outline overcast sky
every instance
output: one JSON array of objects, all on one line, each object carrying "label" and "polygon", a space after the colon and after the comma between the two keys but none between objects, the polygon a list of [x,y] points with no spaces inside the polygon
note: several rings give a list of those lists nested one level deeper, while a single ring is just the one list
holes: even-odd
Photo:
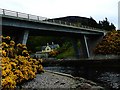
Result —
[{"label": "overcast sky", "polygon": [[67,16],[76,16],[87,17],[89,18],[90,16],[98,22],[99,20],[103,20],[106,16],[108,19],[108,21],[112,22],[116,27],[117,29],[118,27],[118,3],[120,0],[0,0],[0,8],[5,9],[21,12],[31,14],[45,17],[50,18],[55,18]]}]

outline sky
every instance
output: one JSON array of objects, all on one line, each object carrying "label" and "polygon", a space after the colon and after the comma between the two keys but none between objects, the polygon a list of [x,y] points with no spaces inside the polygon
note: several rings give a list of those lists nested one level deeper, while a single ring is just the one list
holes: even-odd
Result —
[{"label": "sky", "polygon": [[56,18],[68,16],[74,16],[89,17],[87,18],[91,17],[97,21],[98,22],[104,20],[106,16],[107,17],[109,22],[114,24],[118,30],[118,3],[120,0],[0,0],[0,8],[5,9],[21,12],[31,14],[48,18]]}]

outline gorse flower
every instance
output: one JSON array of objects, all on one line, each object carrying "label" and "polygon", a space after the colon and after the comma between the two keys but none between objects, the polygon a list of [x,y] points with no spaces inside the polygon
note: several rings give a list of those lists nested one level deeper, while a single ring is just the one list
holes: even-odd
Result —
[{"label": "gorse flower", "polygon": [[[16,87],[16,84],[22,83],[23,81],[35,78],[36,75],[35,74],[39,72],[43,72],[44,71],[42,65],[41,66],[42,60],[43,59],[39,59],[38,62],[36,59],[30,58],[29,53],[28,53],[26,45],[18,44],[16,45],[18,46],[15,46],[15,42],[12,40],[10,40],[10,37],[9,36],[5,37],[1,36],[2,39],[4,39],[4,43],[3,41],[1,45],[2,47],[1,51],[2,55],[1,65],[2,69],[2,79],[1,84],[2,82],[2,88],[3,90],[6,89],[11,89]],[[6,43],[5,40],[10,41]]]},{"label": "gorse flower", "polygon": [[10,36],[5,37],[6,40],[10,40],[11,39]]},{"label": "gorse flower", "polygon": [[12,39],[10,42],[10,46],[15,46],[15,43]]},{"label": "gorse flower", "polygon": [[99,43],[98,44],[95,49],[95,53],[98,54],[109,54],[120,55],[120,31],[116,31],[114,30],[108,33],[104,36],[102,41]]}]

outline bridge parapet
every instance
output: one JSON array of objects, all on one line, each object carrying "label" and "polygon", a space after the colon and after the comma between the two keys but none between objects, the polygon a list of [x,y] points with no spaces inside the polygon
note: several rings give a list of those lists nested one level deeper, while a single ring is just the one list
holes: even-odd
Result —
[{"label": "bridge parapet", "polygon": [[0,13],[2,16],[6,16],[11,17],[20,18],[30,20],[41,22],[41,21],[45,23],[55,24],[60,25],[64,25],[68,26],[77,27],[78,28],[79,27],[89,29],[102,31],[106,31],[105,30],[96,28],[83,25],[79,24],[74,24],[62,21],[59,20],[55,21],[57,20],[52,20],[48,21],[48,18],[40,16],[33,15],[19,12],[9,10],[3,9],[0,8]]}]

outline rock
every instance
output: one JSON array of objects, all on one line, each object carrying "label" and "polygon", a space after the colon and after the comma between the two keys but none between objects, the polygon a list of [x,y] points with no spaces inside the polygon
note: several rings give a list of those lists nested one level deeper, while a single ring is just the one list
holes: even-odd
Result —
[{"label": "rock", "polygon": [[96,83],[89,80],[86,80],[86,83],[89,83],[91,85],[98,85]]},{"label": "rock", "polygon": [[79,86],[75,87],[81,89],[85,90],[89,90],[93,87],[89,84],[87,83],[81,83],[77,85]]},{"label": "rock", "polygon": [[58,80],[53,83],[55,84],[59,83],[59,80]]},{"label": "rock", "polygon": [[103,87],[99,86],[94,86],[90,89],[93,90],[105,90]]},{"label": "rock", "polygon": [[66,83],[60,83],[60,85],[64,85]]}]

